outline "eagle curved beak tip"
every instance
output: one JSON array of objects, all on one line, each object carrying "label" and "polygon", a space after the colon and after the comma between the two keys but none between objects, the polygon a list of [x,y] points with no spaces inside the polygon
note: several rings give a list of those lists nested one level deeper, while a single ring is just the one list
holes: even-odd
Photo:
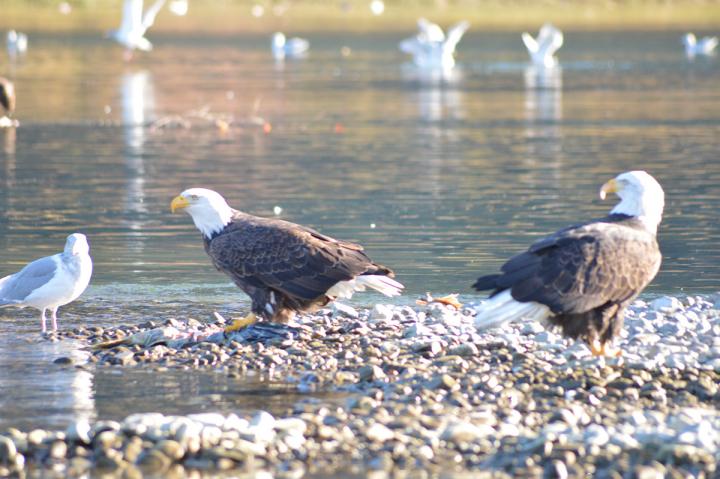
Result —
[{"label": "eagle curved beak tip", "polygon": [[179,195],[173,199],[170,206],[171,210],[171,213],[175,213],[178,210],[180,210],[185,208],[190,205],[186,198],[181,195]]},{"label": "eagle curved beak tip", "polygon": [[603,184],[600,190],[599,195],[600,199],[602,200],[606,199],[608,193],[615,193],[618,191],[618,187],[617,183],[615,179],[612,179]]}]

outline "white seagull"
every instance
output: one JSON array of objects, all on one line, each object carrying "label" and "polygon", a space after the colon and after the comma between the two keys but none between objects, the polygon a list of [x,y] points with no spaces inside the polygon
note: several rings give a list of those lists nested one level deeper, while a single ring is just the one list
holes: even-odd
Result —
[{"label": "white seagull", "polygon": [[548,22],[541,27],[537,38],[533,38],[527,31],[522,34],[522,39],[526,47],[534,65],[549,68],[556,66],[558,62],[554,54],[563,44],[563,35],[561,31]]},{"label": "white seagull", "polygon": [[299,58],[304,56],[309,49],[309,41],[303,38],[295,37],[288,39],[282,32],[277,32],[273,34],[272,41],[272,52],[275,59],[280,60],[286,58]]},{"label": "white seagull", "polygon": [[57,312],[58,308],[75,300],[82,294],[88,285],[92,274],[92,261],[89,255],[89,247],[85,234],[75,233],[68,236],[63,252],[36,260],[28,264],[19,272],[0,279],[0,307],[14,306],[22,308],[30,306],[41,311],[42,332],[46,333],[46,310],[50,309],[52,313],[52,324],[53,330],[57,330]]},{"label": "white seagull", "polygon": [[26,34],[12,30],[8,30],[6,37],[6,44],[8,52],[11,57],[15,57],[26,53],[28,45],[28,38]]},{"label": "white seagull", "polygon": [[126,47],[126,59],[130,58],[133,50],[137,49],[144,51],[148,51],[152,50],[152,44],[144,36],[146,32],[153,24],[157,15],[167,0],[156,0],[150,8],[143,13],[143,0],[124,0],[122,21],[119,29],[109,32],[108,36],[117,42]]},{"label": "white seagull", "polygon": [[449,29],[446,36],[441,27],[421,17],[417,22],[418,30],[417,34],[400,42],[399,49],[403,52],[413,56],[413,63],[420,68],[441,69],[445,70],[452,69],[455,64],[454,54],[457,45],[469,27],[469,23],[465,21],[460,22]]},{"label": "white seagull", "polygon": [[715,49],[718,45],[719,41],[717,36],[710,37],[709,36],[698,39],[696,37],[693,33],[687,33],[682,37],[682,42],[685,48],[686,56],[691,59],[697,55],[702,55],[707,56],[713,54]]}]

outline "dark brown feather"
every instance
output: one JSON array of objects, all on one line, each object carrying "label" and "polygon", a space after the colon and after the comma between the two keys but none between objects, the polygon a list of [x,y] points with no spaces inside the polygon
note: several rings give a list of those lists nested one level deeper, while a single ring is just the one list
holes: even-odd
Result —
[{"label": "dark brown feather", "polygon": [[[365,274],[394,275],[391,270],[370,260],[360,245],[332,238],[303,226],[281,220],[262,218],[234,211],[232,221],[220,232],[210,239],[205,238],[205,249],[216,267],[230,276],[235,283],[251,297],[253,312],[267,319],[276,321],[286,319],[295,311],[307,311],[323,305],[334,298],[325,297],[326,292],[339,281],[346,281]],[[266,309],[274,297],[276,305],[271,313]]]},{"label": "dark brown feather", "polygon": [[591,341],[597,339],[605,343],[617,334],[622,325],[624,310],[656,275],[661,263],[661,255],[654,233],[648,232],[637,219],[614,215],[602,220],[565,229],[535,243],[527,251],[512,258],[502,266],[502,273],[479,278],[474,285],[477,290],[494,289],[493,295],[509,289],[513,298],[520,302],[536,302],[548,306],[554,315],[549,320],[561,327],[567,336]]},{"label": "dark brown feather", "polygon": [[14,87],[13,83],[4,77],[0,77],[0,103],[8,114],[12,114],[15,108],[15,94]]}]

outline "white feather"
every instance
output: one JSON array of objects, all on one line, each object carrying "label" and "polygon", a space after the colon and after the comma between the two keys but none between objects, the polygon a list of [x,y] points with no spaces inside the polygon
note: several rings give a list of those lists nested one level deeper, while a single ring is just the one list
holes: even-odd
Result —
[{"label": "white feather", "polygon": [[476,328],[480,330],[486,330],[503,324],[507,322],[517,321],[521,319],[526,319],[538,321],[543,321],[551,315],[550,309],[545,305],[535,302],[519,302],[513,299],[509,290],[505,290],[488,300],[478,307],[475,322]]},{"label": "white feather", "polygon": [[387,276],[381,275],[361,275],[351,280],[338,282],[327,291],[326,295],[330,297],[347,299],[351,298],[354,292],[365,291],[368,287],[390,297],[399,296],[404,286],[400,283]]}]

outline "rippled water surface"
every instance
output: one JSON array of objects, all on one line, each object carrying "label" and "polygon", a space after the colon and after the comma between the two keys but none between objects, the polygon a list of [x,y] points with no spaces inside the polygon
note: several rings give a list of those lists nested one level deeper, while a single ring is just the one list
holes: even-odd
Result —
[{"label": "rippled water surface", "polygon": [[[468,286],[480,273],[493,272],[504,260],[542,234],[605,213],[613,204],[597,200],[598,187],[624,169],[647,169],[667,190],[666,216],[659,233],[665,263],[646,295],[715,292],[720,278],[720,192],[720,119],[719,60],[684,58],[678,32],[568,33],[560,54],[562,69],[542,73],[527,66],[519,34],[469,34],[460,46],[459,69],[445,78],[419,72],[406,64],[394,47],[401,36],[309,36],[313,46],[309,59],[276,63],[270,58],[267,38],[155,38],[155,51],[126,64],[119,49],[94,37],[35,37],[28,55],[13,63],[1,60],[2,73],[17,82],[19,129],[0,131],[0,273],[11,273],[32,259],[60,251],[66,235],[76,230],[88,234],[96,267],[91,286],[81,300],[60,310],[60,327],[138,321],[146,315],[182,314],[189,304],[199,319],[248,307],[244,296],[210,266],[189,216],[169,214],[169,200],[188,186],[205,186],[221,191],[236,208],[266,216],[280,205],[282,218],[309,225],[328,234],[361,242],[374,259],[393,268],[407,288],[407,301],[426,291],[471,293]],[[209,372],[189,374],[187,383],[172,372],[148,382],[145,372],[61,368],[51,362],[56,357],[80,353],[74,345],[39,342],[39,319],[33,310],[0,310],[0,425],[62,427],[75,417],[119,418],[133,411],[197,412],[211,404],[219,410],[254,409],[263,396],[279,391],[276,412],[297,399],[288,385],[251,380],[231,385]],[[153,394],[164,389],[183,392],[156,407]],[[356,307],[373,303],[377,296],[354,297]]]}]

